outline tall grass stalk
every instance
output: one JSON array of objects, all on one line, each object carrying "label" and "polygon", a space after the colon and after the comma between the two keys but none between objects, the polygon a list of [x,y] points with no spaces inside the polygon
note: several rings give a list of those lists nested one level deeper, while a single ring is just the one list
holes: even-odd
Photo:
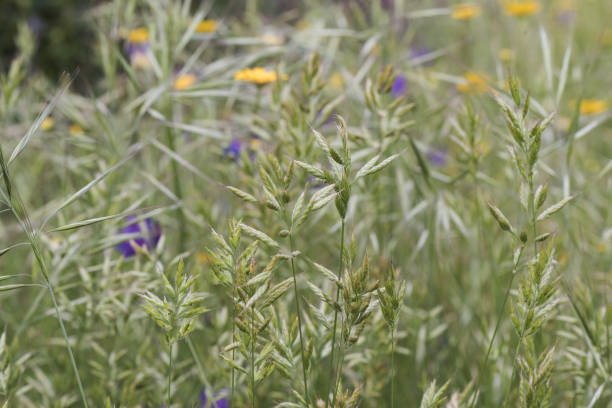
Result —
[{"label": "tall grass stalk", "polygon": [[[338,310],[335,308],[334,315],[334,319],[332,331],[330,360],[328,390],[326,396],[326,408],[328,406],[331,389],[331,384],[334,383],[334,360],[336,340]],[[339,254],[340,262],[338,274],[337,276],[339,280],[343,280],[344,260],[344,251],[345,229],[345,220],[343,217],[341,221],[340,246],[340,250]],[[335,301],[338,302],[340,294],[340,287],[337,286]],[[340,376],[340,373],[336,374]],[[335,388],[334,390],[334,396],[335,394]]]},{"label": "tall grass stalk", "polygon": [[308,403],[310,399],[308,387],[307,368],[305,354],[305,350],[302,331],[302,314],[300,304],[300,297],[298,288],[297,283],[295,267],[294,262],[294,254],[293,256],[294,249],[293,236],[291,232],[289,234],[291,257],[290,263],[291,261],[292,274],[293,278],[294,294],[296,301],[296,311],[298,318],[298,329],[300,341],[300,348],[302,364],[303,384],[304,382],[305,398]]}]

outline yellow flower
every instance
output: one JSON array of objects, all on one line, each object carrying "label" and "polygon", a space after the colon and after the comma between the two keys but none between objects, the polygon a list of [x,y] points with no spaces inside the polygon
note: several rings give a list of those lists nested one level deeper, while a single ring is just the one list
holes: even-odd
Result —
[{"label": "yellow flower", "polygon": [[600,42],[602,46],[607,47],[612,46],[612,29],[605,29],[602,33],[600,38]]},{"label": "yellow flower", "polygon": [[184,90],[188,88],[193,85],[196,81],[197,80],[196,76],[190,73],[179,76],[175,81],[174,84],[174,89],[178,91]]},{"label": "yellow flower", "polygon": [[[234,80],[249,82],[261,85],[277,81],[277,73],[274,71],[269,71],[264,68],[260,67],[256,67],[254,68],[249,68],[238,71],[234,75]],[[280,79],[287,80],[287,75],[283,74]]]},{"label": "yellow flower", "polygon": [[451,14],[451,18],[458,20],[466,20],[471,19],[477,17],[481,14],[482,10],[480,6],[476,4],[472,3],[460,3],[453,6]]},{"label": "yellow flower", "polygon": [[604,112],[609,109],[609,104],[603,100],[590,99],[586,99],[581,101],[580,108],[580,113],[584,115],[591,115],[598,114]]},{"label": "yellow flower", "polygon": [[69,131],[72,135],[80,135],[84,134],[84,131],[82,127],[78,124],[74,124],[70,126]]},{"label": "yellow flower", "polygon": [[283,40],[281,37],[274,35],[270,34],[266,34],[261,37],[261,39],[266,45],[277,46],[283,44]]},{"label": "yellow flower", "polygon": [[456,86],[458,90],[464,93],[473,93],[482,94],[486,92],[489,88],[487,83],[486,76],[482,74],[474,72],[467,72],[463,77],[465,82]]},{"label": "yellow flower", "polygon": [[201,20],[196,27],[195,32],[200,33],[211,33],[217,30],[218,22],[215,20]]},{"label": "yellow flower", "polygon": [[513,0],[506,3],[505,8],[505,13],[512,16],[519,17],[523,17],[532,15],[536,13],[540,10],[541,6],[540,2],[534,1],[517,1]]},{"label": "yellow flower", "polygon": [[251,148],[256,149],[258,149],[260,146],[261,148],[261,140],[257,138],[252,138],[250,142],[250,144]]},{"label": "yellow flower", "polygon": [[40,126],[40,129],[43,131],[47,131],[52,129],[54,125],[54,120],[50,117],[48,117],[44,119]]},{"label": "yellow flower", "polygon": [[142,44],[147,42],[149,37],[148,29],[144,28],[139,28],[137,29],[131,30],[128,35],[128,41],[131,43],[138,44]]},{"label": "yellow flower", "polygon": [[336,72],[330,78],[330,85],[335,88],[340,88],[343,86],[344,82],[343,77],[340,73]]},{"label": "yellow flower", "polygon": [[502,61],[507,62],[508,62],[514,59],[514,51],[508,48],[502,48],[499,52],[499,57]]}]

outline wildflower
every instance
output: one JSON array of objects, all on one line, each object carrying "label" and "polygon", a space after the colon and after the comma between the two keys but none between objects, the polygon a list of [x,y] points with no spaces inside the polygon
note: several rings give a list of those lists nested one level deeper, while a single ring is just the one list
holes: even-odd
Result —
[{"label": "wildflower", "polygon": [[150,46],[148,40],[149,36],[148,31],[144,28],[139,28],[129,32],[127,36],[128,40],[126,46],[126,52],[129,58],[131,64],[137,68],[143,69],[151,67],[151,63],[147,54]]},{"label": "wildflower", "polygon": [[210,405],[208,405],[208,395],[205,388],[200,392],[200,401],[201,403],[200,408],[230,408],[229,398],[227,398],[228,394],[227,390],[223,390],[219,392],[212,395],[212,401],[210,401]]},{"label": "wildflower", "polygon": [[336,72],[330,78],[329,82],[332,87],[336,88],[340,88],[343,86],[344,82],[343,77],[340,73]]},{"label": "wildflower", "polygon": [[584,115],[591,115],[598,114],[604,112],[609,109],[609,104],[604,100],[589,99],[581,100],[580,109],[580,113]]},{"label": "wildflower", "polygon": [[489,89],[486,78],[483,74],[472,72],[467,72],[463,77],[465,82],[456,86],[458,90],[464,93],[472,93],[483,94]]},{"label": "wildflower", "polygon": [[78,135],[83,135],[84,133],[84,131],[82,127],[78,124],[74,124],[70,126],[69,129],[70,134],[77,136]]},{"label": "wildflower", "polygon": [[480,6],[476,4],[472,3],[460,3],[453,6],[451,14],[451,18],[458,20],[466,20],[478,17],[481,14],[482,10]]},{"label": "wildflower", "polygon": [[175,80],[174,85],[174,89],[178,91],[184,90],[188,88],[193,85],[196,81],[197,80],[196,76],[190,73],[186,74],[184,74],[180,76]]},{"label": "wildflower", "polygon": [[243,145],[241,141],[237,139],[233,139],[230,143],[229,146],[223,149],[223,154],[231,158],[236,159],[239,157],[243,147]]},{"label": "wildflower", "polygon": [[216,30],[218,26],[218,22],[215,20],[201,20],[196,27],[195,32],[198,33],[211,33],[215,31],[217,31]]},{"label": "wildflower", "polygon": [[602,33],[601,32],[600,41],[601,45],[605,47],[609,47],[612,46],[612,29],[604,29]]},{"label": "wildflower", "polygon": [[447,162],[447,148],[434,148],[429,151],[427,155],[428,160],[433,166],[438,167],[444,167]]},{"label": "wildflower", "polygon": [[398,98],[406,94],[407,92],[407,83],[406,79],[403,74],[399,73],[395,78],[391,88],[391,93],[393,97]]},{"label": "wildflower", "polygon": [[505,8],[505,13],[512,16],[519,17],[523,17],[532,15],[540,11],[541,6],[540,2],[527,0],[528,1],[517,1],[513,0],[506,3]]},{"label": "wildflower", "polygon": [[40,129],[43,131],[47,131],[51,130],[54,126],[54,120],[50,117],[48,117],[44,119],[40,126]]},{"label": "wildflower", "polygon": [[138,234],[138,236],[134,237],[127,241],[124,241],[116,245],[116,249],[123,254],[123,256],[127,258],[135,255],[136,249],[132,244],[132,243],[138,247],[151,249],[156,247],[161,237],[161,228],[158,222],[151,218],[147,218],[139,222],[133,222],[136,218],[136,216],[132,215],[126,218],[126,221],[131,222],[131,223],[121,230],[121,234],[128,234],[133,235]]},{"label": "wildflower", "polygon": [[148,42],[149,36],[148,30],[145,28],[140,28],[132,30],[128,33],[128,42],[132,44],[143,44]]},{"label": "wildflower", "polygon": [[[277,81],[277,73],[274,71],[269,71],[264,68],[260,67],[254,68],[249,68],[241,70],[235,73],[234,78],[236,80],[254,83],[260,85],[261,85]],[[287,75],[283,74],[280,79],[287,80]]]}]

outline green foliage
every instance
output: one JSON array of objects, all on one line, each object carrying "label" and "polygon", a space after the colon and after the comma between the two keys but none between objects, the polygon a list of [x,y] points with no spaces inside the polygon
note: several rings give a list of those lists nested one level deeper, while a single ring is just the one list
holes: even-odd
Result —
[{"label": "green foliage", "polygon": [[[39,35],[19,6],[7,14],[15,48],[0,64],[0,354],[0,407],[190,407],[227,398],[232,407],[570,407],[604,408],[612,404],[609,289],[612,185],[610,101],[610,34],[606,26],[612,3],[551,0],[519,12],[493,0],[466,5],[401,0],[325,2],[114,0],[54,8],[66,30],[52,39]],[[73,23],[86,29],[83,47],[73,39]],[[42,67],[42,53],[58,57]],[[42,71],[59,69],[51,78]]]}]

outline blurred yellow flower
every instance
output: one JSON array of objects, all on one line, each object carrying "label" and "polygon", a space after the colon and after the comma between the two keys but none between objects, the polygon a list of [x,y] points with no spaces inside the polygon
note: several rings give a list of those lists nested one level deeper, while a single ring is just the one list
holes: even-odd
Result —
[{"label": "blurred yellow flower", "polygon": [[251,148],[256,149],[260,147],[261,147],[261,140],[257,138],[252,138],[250,142],[250,144]]},{"label": "blurred yellow flower", "polygon": [[[234,75],[234,80],[249,82],[261,85],[277,81],[277,73],[274,71],[269,71],[264,68],[260,67],[256,67],[254,68],[249,68],[238,71]],[[287,75],[283,74],[280,79],[287,80]]]},{"label": "blurred yellow flower", "polygon": [[499,57],[502,61],[507,62],[508,62],[514,59],[514,52],[512,49],[506,48],[502,48],[499,52]]},{"label": "blurred yellow flower", "polygon": [[174,85],[174,89],[178,91],[184,90],[188,88],[193,85],[196,81],[197,80],[196,76],[190,73],[186,74],[184,74],[180,76],[175,80]]},{"label": "blurred yellow flower", "polygon": [[128,40],[130,43],[137,44],[142,44],[147,42],[149,37],[148,29],[144,28],[139,28],[137,29],[131,30],[128,35]]},{"label": "blurred yellow flower", "polygon": [[40,126],[40,129],[43,131],[47,131],[52,129],[54,125],[54,120],[50,117],[48,117],[44,119]]},{"label": "blurred yellow flower", "polygon": [[586,99],[581,101],[580,108],[580,113],[584,115],[592,115],[601,113],[606,111],[609,109],[609,105],[607,101],[603,100],[590,99]]},{"label": "blurred yellow flower", "polygon": [[84,134],[84,131],[82,127],[78,124],[74,124],[69,127],[69,132],[73,135],[80,135]]},{"label": "blurred yellow flower", "polygon": [[612,46],[612,29],[607,28],[609,29],[604,29],[600,37],[600,44],[607,47]]},{"label": "blurred yellow flower", "polygon": [[267,45],[276,46],[283,44],[283,40],[282,37],[275,35],[270,34],[266,34],[266,35],[261,36],[261,40]]},{"label": "blurred yellow flower", "polygon": [[464,83],[458,84],[457,88],[460,92],[467,93],[473,93],[482,94],[486,92],[489,88],[487,82],[486,75],[480,73],[472,72],[468,72],[463,75]]},{"label": "blurred yellow flower", "polygon": [[329,82],[332,87],[336,88],[340,88],[343,86],[344,82],[343,77],[340,73],[336,72],[330,78]]},{"label": "blurred yellow flower", "polygon": [[471,19],[477,17],[481,14],[482,10],[478,4],[472,3],[460,3],[452,6],[451,18],[458,20],[466,20]]},{"label": "blurred yellow flower", "polygon": [[504,10],[506,14],[517,17],[523,17],[532,15],[540,11],[541,6],[540,2],[536,1],[521,1],[511,0],[505,4]]},{"label": "blurred yellow flower", "polygon": [[201,20],[196,27],[195,32],[200,33],[211,33],[215,31],[217,29],[218,23],[216,20]]}]

